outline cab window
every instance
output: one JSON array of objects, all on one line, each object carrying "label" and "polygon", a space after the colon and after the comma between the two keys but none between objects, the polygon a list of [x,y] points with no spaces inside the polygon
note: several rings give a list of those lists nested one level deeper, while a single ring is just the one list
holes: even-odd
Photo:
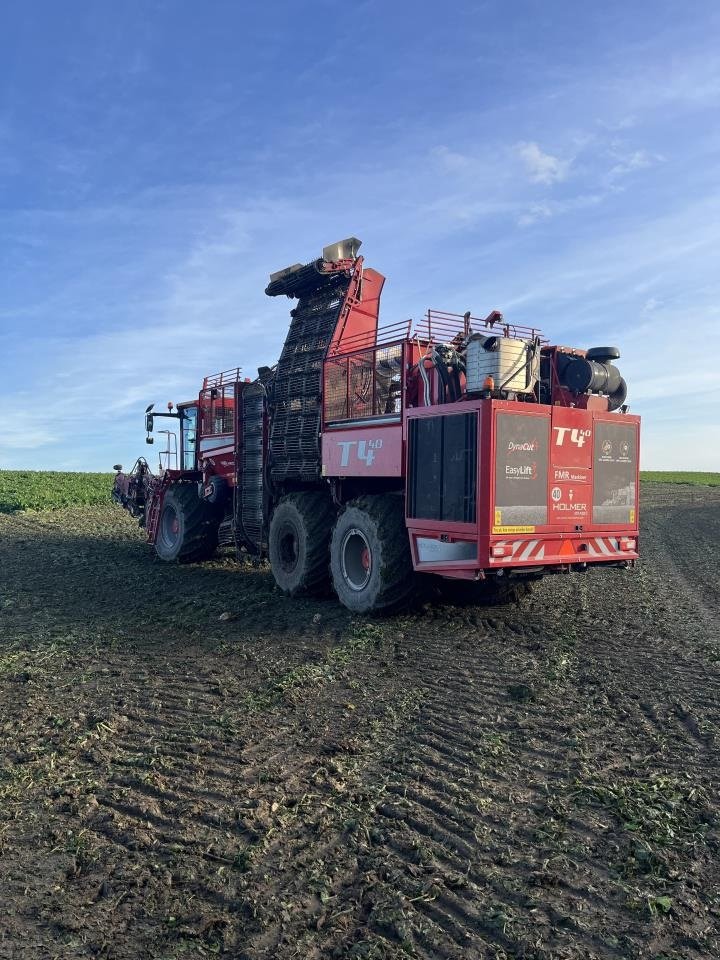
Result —
[{"label": "cab window", "polygon": [[182,469],[187,470],[191,470],[195,469],[195,463],[197,428],[198,410],[197,405],[183,408],[183,417],[181,423],[181,455]]}]

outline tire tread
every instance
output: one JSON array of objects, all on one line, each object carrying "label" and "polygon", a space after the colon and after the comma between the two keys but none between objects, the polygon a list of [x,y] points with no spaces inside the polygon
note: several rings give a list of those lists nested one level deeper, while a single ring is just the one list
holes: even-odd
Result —
[{"label": "tire tread", "polygon": [[194,485],[177,483],[171,486],[168,491],[174,498],[183,512],[184,520],[184,537],[176,558],[181,563],[198,562],[210,558],[217,548],[218,524],[213,510],[203,501],[197,495]]},{"label": "tire tread", "polygon": [[415,581],[409,547],[409,540],[404,518],[403,499],[395,493],[382,495],[365,495],[348,502],[346,509],[355,508],[366,513],[374,525],[378,534],[382,531],[381,572],[381,584],[374,598],[372,609],[366,612],[387,613],[405,606],[410,602],[414,591]]},{"label": "tire tread", "polygon": [[281,499],[278,505],[291,503],[299,515],[305,528],[307,548],[305,569],[297,586],[290,590],[280,587],[290,596],[301,594],[316,596],[327,595],[329,586],[329,544],[335,513],[332,502],[327,494],[320,491],[305,491],[289,494]]}]

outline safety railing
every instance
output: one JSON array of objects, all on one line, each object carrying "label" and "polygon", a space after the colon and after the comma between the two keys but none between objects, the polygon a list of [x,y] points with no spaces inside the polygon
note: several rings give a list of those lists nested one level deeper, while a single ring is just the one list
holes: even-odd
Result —
[{"label": "safety railing", "polygon": [[412,324],[412,319],[378,327],[376,330],[371,330],[348,336],[344,336],[340,342],[331,346],[329,356],[351,353],[366,348],[384,345],[410,338]]},{"label": "safety railing", "polygon": [[200,434],[204,436],[227,434],[232,434],[234,430],[235,390],[235,380],[203,388],[200,394],[199,404]]},{"label": "safety railing", "polygon": [[236,383],[242,379],[242,367],[236,367],[213,375],[205,376],[203,384],[203,390],[210,388],[215,388]]},{"label": "safety railing", "polygon": [[367,331],[344,338],[330,349],[329,357],[346,355],[367,348],[383,346],[405,340],[414,340],[421,344],[458,342],[475,332],[525,340],[532,340],[538,337],[543,344],[548,342],[539,328],[513,323],[507,323],[499,312],[494,311],[485,318],[475,317],[469,313],[459,314],[431,309],[417,323],[411,320],[401,321],[379,327],[374,331]]},{"label": "safety railing", "polygon": [[325,361],[323,398],[325,423],[360,420],[370,418],[399,419],[402,411],[403,372],[405,361],[405,341],[395,342],[329,358]]},{"label": "safety railing", "polygon": [[539,328],[506,322],[498,311],[494,311],[485,318],[474,317],[470,313],[460,314],[437,310],[429,309],[423,319],[417,323],[413,329],[413,336],[421,340],[435,343],[444,342],[451,342],[457,338],[464,338],[474,332],[527,340],[539,337],[541,343],[548,343]]}]

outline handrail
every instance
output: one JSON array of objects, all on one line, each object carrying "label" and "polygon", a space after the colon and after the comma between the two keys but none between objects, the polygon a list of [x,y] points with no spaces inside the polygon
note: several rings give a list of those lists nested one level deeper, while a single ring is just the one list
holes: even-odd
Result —
[{"label": "handrail", "polygon": [[242,379],[242,368],[238,366],[221,372],[216,374],[210,375],[205,377],[203,383],[203,390],[214,387],[218,387],[238,382]]},{"label": "handrail", "polygon": [[326,363],[333,363],[337,361],[378,350],[382,350],[407,343],[413,342],[411,337],[407,336],[401,336],[394,339],[379,343],[371,342],[353,349],[330,355],[326,359]]},{"label": "handrail", "polygon": [[406,321],[399,321],[379,327],[373,331],[365,331],[345,337],[334,347],[333,352],[328,353],[328,357],[343,355],[358,350],[384,345],[389,342],[409,340],[412,320]]},{"label": "handrail", "polygon": [[425,335],[427,339],[435,341],[440,337],[445,339],[455,337],[459,335],[466,336],[471,332],[499,333],[503,336],[529,340],[539,337],[541,343],[549,343],[539,328],[508,322],[496,310],[484,318],[474,317],[470,313],[458,314],[429,308],[425,316],[415,329],[417,335]]},{"label": "handrail", "polygon": [[465,314],[429,309],[423,319],[415,323],[411,320],[397,322],[378,327],[376,331],[367,331],[344,338],[328,355],[328,360],[378,347],[383,347],[403,342],[416,341],[424,345],[452,341],[459,337],[464,338],[474,332],[481,332],[515,339],[532,340],[539,338],[541,345],[549,342],[540,329],[535,327],[506,322],[500,313],[494,312],[484,319]]}]

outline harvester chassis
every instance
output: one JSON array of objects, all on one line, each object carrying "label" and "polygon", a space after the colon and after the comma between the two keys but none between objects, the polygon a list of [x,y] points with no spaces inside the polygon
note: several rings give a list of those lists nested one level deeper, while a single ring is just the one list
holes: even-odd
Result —
[{"label": "harvester chassis", "polygon": [[178,405],[176,413],[146,415],[149,432],[155,415],[176,417],[180,426],[181,469],[168,467],[155,477],[143,459],[128,476],[118,472],[113,497],[143,523],[160,559],[190,563],[210,557],[219,544],[268,558],[279,588],[289,595],[334,593],[353,612],[389,611],[409,602],[421,575],[426,590],[496,602],[520,598],[541,575],[601,566],[632,566],[637,557],[639,418],[627,415],[625,383],[614,364],[620,353],[614,346],[585,350],[549,345],[538,329],[507,324],[497,310],[484,319],[433,311],[412,331],[409,323],[377,327],[383,276],[364,266],[355,238],[334,246],[322,259],[273,274],[266,293],[298,299],[277,367],[260,369],[256,381],[243,380],[238,369],[205,378],[198,400]]}]

